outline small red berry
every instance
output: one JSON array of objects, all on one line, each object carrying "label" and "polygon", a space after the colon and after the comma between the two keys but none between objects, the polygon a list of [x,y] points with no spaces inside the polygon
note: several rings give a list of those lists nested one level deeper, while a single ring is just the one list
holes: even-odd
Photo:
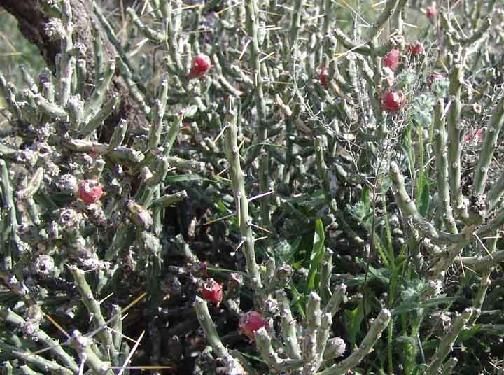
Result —
[{"label": "small red berry", "polygon": [[267,322],[259,312],[255,311],[249,311],[249,312],[242,314],[239,321],[239,331],[253,341],[255,336],[255,332],[261,328],[267,326]]},{"label": "small red berry", "polygon": [[84,180],[79,183],[78,187],[78,191],[79,197],[86,205],[90,205],[99,201],[103,194],[103,190],[101,186],[98,181],[94,180]]},{"label": "small red berry", "polygon": [[382,98],[382,107],[384,111],[391,112],[397,112],[402,108],[405,103],[405,95],[400,91],[394,91],[388,90],[383,93]]},{"label": "small red berry", "polygon": [[426,7],[425,13],[427,18],[432,22],[434,20],[438,13],[435,2],[434,4],[433,2],[430,6]]},{"label": "small red berry", "polygon": [[397,70],[399,66],[400,62],[400,51],[397,49],[392,49],[384,56],[382,60],[385,67],[387,67],[393,71]]},{"label": "small red berry", "polygon": [[413,56],[418,56],[424,53],[424,48],[422,43],[418,41],[414,41],[416,42],[411,43],[408,45],[408,49],[409,53]]},{"label": "small red berry", "polygon": [[319,74],[319,80],[321,85],[325,88],[329,87],[328,86],[329,80],[329,74],[328,69],[324,66],[322,67],[321,68]]},{"label": "small red berry", "polygon": [[484,130],[481,128],[474,130],[465,135],[464,136],[464,142],[467,143],[478,143],[483,141],[484,137]]},{"label": "small red berry", "polygon": [[211,61],[209,56],[202,54],[198,54],[200,55],[195,56],[192,62],[192,64],[190,72],[188,77],[191,79],[194,78],[200,78],[202,77],[210,70],[212,66]]},{"label": "small red berry", "polygon": [[209,302],[216,304],[218,306],[222,302],[223,298],[223,290],[222,285],[214,280],[215,279],[209,278],[203,285],[201,289],[201,294],[204,299]]}]

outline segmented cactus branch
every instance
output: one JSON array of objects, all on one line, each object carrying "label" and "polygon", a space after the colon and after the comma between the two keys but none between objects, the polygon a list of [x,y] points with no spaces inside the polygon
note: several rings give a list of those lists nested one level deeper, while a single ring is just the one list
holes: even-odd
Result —
[{"label": "segmented cactus branch", "polygon": [[[53,339],[45,332],[39,328],[33,330],[33,334],[34,338],[45,346],[55,357],[60,364],[69,370],[74,372],[78,372],[78,366],[73,357],[64,351],[61,343]],[[27,327],[30,323],[14,312],[8,309],[2,308],[0,311],[0,315],[3,321],[14,325],[20,328]]]},{"label": "segmented cactus branch", "polygon": [[[256,150],[253,155],[259,155],[259,185],[262,193],[266,193],[270,190],[269,185],[269,161],[267,149],[263,147],[268,138],[268,130],[266,122],[266,107],[264,98],[262,68],[260,55],[259,34],[259,3],[255,0],[251,0],[245,3],[246,15],[246,26],[248,35],[251,39],[250,48],[250,62],[254,79],[254,94],[255,106],[257,113],[257,121],[256,125],[258,129],[256,144]],[[262,225],[270,226],[270,201],[268,195],[261,200],[261,211]],[[301,0],[296,0],[298,4]]]},{"label": "segmented cactus branch", "polygon": [[262,288],[262,283],[255,255],[254,235],[251,226],[251,219],[249,216],[249,203],[245,189],[244,178],[244,174],[241,167],[239,150],[238,145],[238,130],[235,110],[232,99],[230,98],[228,112],[225,116],[224,127],[225,125],[225,138],[224,147],[230,166],[230,171],[231,179],[235,200],[238,220],[242,239],[244,247],[244,253],[246,261],[246,269],[251,284],[254,288],[256,292],[260,292]]},{"label": "segmented cactus branch", "polygon": [[355,367],[366,355],[370,353],[374,345],[390,322],[391,318],[391,313],[388,309],[383,309],[372,323],[365,337],[357,349],[348,357],[339,363],[328,368],[323,371],[318,373],[318,375],[333,375],[346,374],[351,369]]},{"label": "segmented cactus branch", "polygon": [[[491,161],[495,151],[500,132],[504,123],[504,95],[502,95],[498,102],[490,119],[488,124],[478,162],[478,164],[475,169],[474,175],[473,190],[475,195],[480,195],[484,193],[485,186]],[[494,201],[496,197],[495,189],[492,193],[492,198]]]},{"label": "segmented cactus branch", "polygon": [[473,313],[473,309],[467,309],[459,315],[454,321],[448,333],[442,338],[433,358],[430,363],[427,369],[426,374],[431,375],[438,374],[441,367],[450,351],[452,346],[470,318]]},{"label": "segmented cactus branch", "polygon": [[117,360],[117,353],[111,333],[107,328],[107,322],[103,316],[99,302],[94,297],[91,289],[85,278],[84,272],[76,267],[72,266],[70,270],[75,281],[78,289],[82,297],[82,300],[93,320],[95,328],[99,329],[97,335],[104,346],[104,353],[110,353],[110,357],[111,361],[116,362]]},{"label": "segmented cactus branch", "polygon": [[404,179],[396,162],[391,162],[390,170],[390,174],[396,190],[396,200],[401,210],[405,215],[413,220],[415,227],[431,240],[442,243],[455,243],[460,241],[464,238],[459,234],[452,234],[440,231],[439,231],[429,222],[422,217],[418,211],[414,202],[409,196],[406,190]]},{"label": "segmented cactus branch", "polygon": [[196,297],[195,306],[197,317],[205,333],[206,338],[218,357],[222,359],[225,363],[229,374],[245,374],[242,366],[237,359],[233,358],[222,343],[220,339],[210,315],[206,302],[201,297]]},{"label": "segmented cactus branch", "polygon": [[450,189],[448,175],[447,142],[447,138],[446,129],[444,124],[443,111],[443,103],[440,99],[436,104],[434,110],[434,144],[436,155],[435,164],[436,162],[437,182],[439,198],[441,205],[441,212],[442,218],[447,228],[450,233],[457,233],[458,231],[453,215],[452,208],[450,202]]},{"label": "segmented cactus branch", "polygon": [[449,90],[450,100],[447,118],[447,128],[448,136],[447,140],[448,148],[448,164],[451,201],[458,216],[462,218],[467,218],[464,205],[464,199],[461,188],[461,126],[460,122],[461,102],[461,98],[463,79],[463,62],[457,61],[452,68],[450,75],[450,81]]}]

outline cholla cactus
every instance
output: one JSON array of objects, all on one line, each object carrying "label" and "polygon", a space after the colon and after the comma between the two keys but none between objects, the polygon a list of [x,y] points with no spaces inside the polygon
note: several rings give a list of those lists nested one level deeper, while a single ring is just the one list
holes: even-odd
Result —
[{"label": "cholla cactus", "polygon": [[[128,26],[120,33],[102,3],[71,0],[14,3],[0,2],[23,23],[27,3],[32,5],[34,28],[42,34],[30,38],[44,45],[47,68],[35,78],[23,70],[25,89],[0,74],[0,87],[15,134],[0,141],[0,275],[8,296],[1,307],[0,348],[7,368],[19,367],[24,373],[127,373],[131,364],[160,370],[196,360],[196,370],[234,374],[274,373],[331,375],[379,369],[391,373],[448,373],[458,364],[452,350],[466,328],[480,319],[493,270],[504,257],[499,247],[504,215],[502,204],[504,181],[495,156],[499,154],[504,107],[502,92],[489,89],[502,78],[490,66],[503,58],[490,41],[502,41],[502,8],[495,2],[465,2],[457,8],[429,5],[424,13],[404,0],[388,0],[368,9],[357,1],[353,23],[342,24],[346,9],[334,1],[210,1],[154,0],[126,10]],[[446,272],[460,264],[478,276],[477,291],[454,308],[454,277]],[[417,33],[410,30],[413,15],[424,19]],[[262,363],[249,360],[246,351],[257,351]],[[203,335],[210,349],[202,350]]]}]

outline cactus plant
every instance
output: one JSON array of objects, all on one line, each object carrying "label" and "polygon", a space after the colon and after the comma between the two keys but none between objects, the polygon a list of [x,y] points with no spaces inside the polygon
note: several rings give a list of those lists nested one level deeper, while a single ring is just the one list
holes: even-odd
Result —
[{"label": "cactus plant", "polygon": [[[348,8],[332,1],[209,1],[155,0],[127,7],[119,24],[110,1],[0,1],[0,5],[17,18],[22,32],[39,48],[48,67],[39,72],[23,69],[20,83],[0,72],[0,91],[6,106],[3,115],[11,130],[0,138],[0,302],[0,358],[8,373],[133,373],[137,369],[183,373],[270,374],[425,373],[489,370],[502,320],[499,269],[503,259],[502,242],[504,180],[501,167],[504,106],[500,74],[503,6],[495,1],[465,2],[456,6],[389,0],[370,7],[359,1]],[[484,358],[476,364],[454,345],[459,342]],[[483,334],[489,343],[481,349],[475,336]]]}]

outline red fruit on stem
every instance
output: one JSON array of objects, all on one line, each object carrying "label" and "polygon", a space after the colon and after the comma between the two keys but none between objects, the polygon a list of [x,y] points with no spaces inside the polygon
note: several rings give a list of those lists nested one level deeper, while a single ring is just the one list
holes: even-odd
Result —
[{"label": "red fruit on stem", "polygon": [[383,93],[381,103],[382,101],[382,107],[384,111],[391,112],[396,112],[400,110],[405,103],[405,96],[402,91],[394,91],[388,90]]},{"label": "red fruit on stem", "polygon": [[413,56],[418,56],[424,53],[424,48],[421,42],[417,41],[414,42],[409,44],[408,47],[409,53]]},{"label": "red fruit on stem", "polygon": [[103,194],[103,189],[99,182],[95,180],[84,180],[79,183],[78,187],[78,191],[79,197],[86,205],[90,205],[99,201]]},{"label": "red fruit on stem", "polygon": [[383,57],[382,61],[384,66],[387,67],[393,71],[394,71],[399,67],[400,61],[400,51],[397,49],[392,49]]},{"label": "red fruit on stem", "polygon": [[427,17],[431,22],[434,20],[438,13],[435,2],[434,4],[433,2],[430,6],[426,7],[425,13]]},{"label": "red fruit on stem", "polygon": [[484,130],[481,128],[474,130],[465,135],[464,136],[464,142],[467,143],[478,143],[483,141],[484,137]]},{"label": "red fruit on stem", "polygon": [[267,326],[267,322],[259,312],[255,311],[249,311],[249,312],[242,314],[239,321],[239,331],[253,341],[255,336],[255,332],[261,328]]},{"label": "red fruit on stem", "polygon": [[216,304],[218,306],[222,302],[223,298],[223,292],[222,285],[214,280],[215,279],[209,278],[203,285],[201,289],[201,294],[204,299],[209,302]]},{"label": "red fruit on stem", "polygon": [[211,61],[209,56],[202,54],[198,54],[200,55],[195,56],[192,62],[192,64],[190,72],[188,77],[191,79],[194,78],[200,78],[202,77],[210,70],[212,66]]},{"label": "red fruit on stem", "polygon": [[329,80],[329,74],[328,69],[324,66],[325,67],[321,67],[319,74],[319,80],[321,85],[325,88],[327,88]]}]

